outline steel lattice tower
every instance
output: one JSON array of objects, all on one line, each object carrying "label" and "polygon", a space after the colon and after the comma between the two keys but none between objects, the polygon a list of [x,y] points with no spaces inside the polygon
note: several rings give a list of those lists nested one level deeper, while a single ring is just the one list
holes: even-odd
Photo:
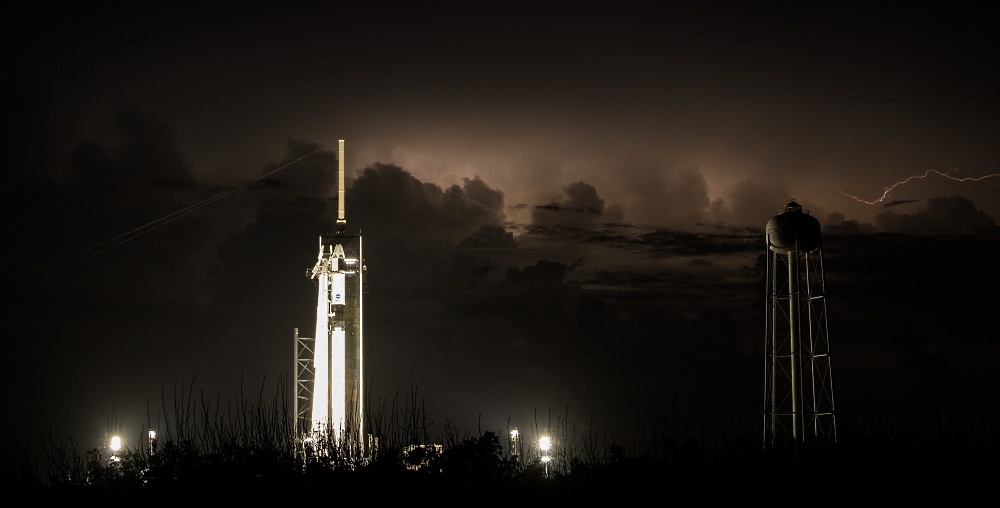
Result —
[{"label": "steel lattice tower", "polygon": [[836,441],[832,370],[828,327],[820,225],[816,219],[804,212],[798,203],[792,201],[785,206],[783,212],[769,220],[766,227],[767,248],[764,405],[764,447],[770,449],[794,448],[801,444]]}]

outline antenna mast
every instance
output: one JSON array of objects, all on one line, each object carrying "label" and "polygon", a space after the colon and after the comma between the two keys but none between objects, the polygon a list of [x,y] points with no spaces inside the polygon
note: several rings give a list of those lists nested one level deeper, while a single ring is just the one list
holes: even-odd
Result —
[{"label": "antenna mast", "polygon": [[345,150],[344,146],[345,140],[339,140],[339,145],[338,162],[339,166],[338,173],[338,212],[336,224],[336,236],[346,236],[345,200],[345,169],[344,156]]}]

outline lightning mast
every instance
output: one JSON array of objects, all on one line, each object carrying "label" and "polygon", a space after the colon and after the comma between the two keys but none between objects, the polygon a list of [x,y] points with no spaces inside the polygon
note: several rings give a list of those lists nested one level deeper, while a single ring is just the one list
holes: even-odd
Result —
[{"label": "lightning mast", "polygon": [[338,211],[335,233],[319,236],[319,250],[316,263],[307,274],[317,285],[317,300],[314,338],[300,338],[295,328],[296,386],[295,409],[297,435],[314,447],[334,446],[342,456],[359,457],[364,455],[363,316],[363,277],[365,269],[362,259],[362,239],[360,235],[352,236],[347,234],[344,199],[344,140],[339,140]]},{"label": "lightning mast", "polygon": [[815,218],[802,211],[802,206],[792,200],[785,207],[783,212],[770,219],[766,227],[767,262],[766,293],[764,426],[764,447],[772,450],[794,448],[802,444],[836,440],[832,372],[828,331],[820,224]]}]

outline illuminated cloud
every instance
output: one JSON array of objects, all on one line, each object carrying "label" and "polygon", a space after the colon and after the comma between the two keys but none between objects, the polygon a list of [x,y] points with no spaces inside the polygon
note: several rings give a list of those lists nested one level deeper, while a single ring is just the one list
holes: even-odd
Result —
[{"label": "illuminated cloud", "polygon": [[620,208],[616,206],[606,206],[604,200],[599,196],[595,187],[583,181],[577,181],[563,187],[564,199],[536,206],[532,211],[532,223],[539,225],[572,225],[622,222],[623,214]]}]

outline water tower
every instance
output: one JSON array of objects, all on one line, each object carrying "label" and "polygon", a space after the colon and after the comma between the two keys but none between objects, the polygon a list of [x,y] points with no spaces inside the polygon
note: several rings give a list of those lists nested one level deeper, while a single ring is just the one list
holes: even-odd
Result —
[{"label": "water tower", "polygon": [[766,323],[765,336],[764,447],[770,449],[794,448],[803,444],[836,441],[832,371],[828,331],[821,229],[818,221],[793,200],[784,206],[784,211],[770,219],[766,226]]}]

